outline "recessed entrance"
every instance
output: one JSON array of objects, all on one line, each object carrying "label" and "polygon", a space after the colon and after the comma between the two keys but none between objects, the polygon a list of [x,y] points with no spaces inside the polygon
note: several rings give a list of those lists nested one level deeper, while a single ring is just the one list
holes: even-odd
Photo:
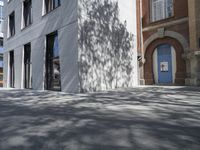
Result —
[{"label": "recessed entrance", "polygon": [[155,51],[153,55],[154,63],[153,62],[154,74],[154,79],[156,84],[173,84],[175,82],[176,64],[176,54],[174,49],[171,45],[167,44],[163,44],[159,46],[158,46]]}]

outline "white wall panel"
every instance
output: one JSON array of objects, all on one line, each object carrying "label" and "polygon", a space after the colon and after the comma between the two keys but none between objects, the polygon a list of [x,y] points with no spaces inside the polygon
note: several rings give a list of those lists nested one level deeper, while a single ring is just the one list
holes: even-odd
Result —
[{"label": "white wall panel", "polygon": [[32,77],[33,83],[32,81],[33,85],[33,89],[42,90],[44,89],[44,76],[45,60],[45,37],[41,37],[41,38],[36,39],[32,41],[31,40],[32,58]]},{"label": "white wall panel", "polygon": [[15,49],[14,50],[14,62],[15,76],[15,82],[14,87],[20,89],[21,87],[22,72],[22,53],[23,47],[19,47]]},{"label": "white wall panel", "polygon": [[59,41],[60,54],[61,72],[61,77],[62,91],[73,93],[79,92],[79,86],[78,88],[79,83],[78,74],[78,46],[77,42],[78,28],[77,22],[74,23],[66,27],[61,29],[58,33]]}]

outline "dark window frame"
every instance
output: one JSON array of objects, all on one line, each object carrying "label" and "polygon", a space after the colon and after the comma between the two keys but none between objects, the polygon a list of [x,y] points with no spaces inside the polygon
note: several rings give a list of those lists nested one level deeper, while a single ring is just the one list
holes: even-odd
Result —
[{"label": "dark window frame", "polygon": [[9,25],[8,23],[9,31],[9,37],[11,37],[15,35],[15,12],[13,11],[9,16]]},{"label": "dark window frame", "polygon": [[[45,64],[46,70],[46,76],[45,81],[46,79],[45,89],[50,90],[57,91],[61,91],[61,79],[60,68],[60,64],[59,47],[57,52],[55,49],[55,42],[59,42],[55,40],[58,40],[58,33],[56,32],[54,32],[46,36],[46,66]],[[55,72],[57,71],[58,73]]]},{"label": "dark window frame", "polygon": [[14,50],[13,50],[9,52],[9,86],[12,88],[14,88],[15,84],[15,74],[14,59]]},{"label": "dark window frame", "polygon": [[44,2],[45,14],[47,14],[52,11],[59,7],[61,5],[61,1],[59,0],[44,0]]},{"label": "dark window frame", "polygon": [[25,28],[31,25],[33,21],[32,12],[32,0],[26,0],[24,1],[23,2],[23,11],[22,15],[23,17],[23,28]]},{"label": "dark window frame", "polygon": [[0,37],[0,47],[3,47],[4,44],[3,39],[4,38]]},{"label": "dark window frame", "polygon": [[32,68],[31,53],[31,43],[26,43],[28,44],[24,45],[24,88],[28,89],[32,89]]}]

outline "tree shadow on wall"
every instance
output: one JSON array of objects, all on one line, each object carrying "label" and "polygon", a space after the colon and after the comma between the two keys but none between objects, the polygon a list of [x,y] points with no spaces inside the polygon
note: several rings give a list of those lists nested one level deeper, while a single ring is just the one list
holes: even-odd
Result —
[{"label": "tree shadow on wall", "polygon": [[134,35],[127,30],[127,21],[122,22],[119,18],[119,9],[118,2],[113,2],[109,0],[81,0],[79,3],[79,17],[78,15],[79,23],[79,49],[80,87],[81,92],[93,91],[111,89],[109,88],[127,87],[131,86],[131,77],[133,74],[133,45]]}]

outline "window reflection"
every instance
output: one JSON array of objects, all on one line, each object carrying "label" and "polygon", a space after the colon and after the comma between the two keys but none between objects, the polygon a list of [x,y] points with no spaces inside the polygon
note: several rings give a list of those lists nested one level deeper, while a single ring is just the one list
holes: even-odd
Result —
[{"label": "window reflection", "polygon": [[47,81],[46,85],[48,90],[53,90],[60,91],[61,89],[60,69],[60,63],[59,50],[58,37],[57,32],[49,35],[47,35],[47,45],[46,62],[46,81]]}]

